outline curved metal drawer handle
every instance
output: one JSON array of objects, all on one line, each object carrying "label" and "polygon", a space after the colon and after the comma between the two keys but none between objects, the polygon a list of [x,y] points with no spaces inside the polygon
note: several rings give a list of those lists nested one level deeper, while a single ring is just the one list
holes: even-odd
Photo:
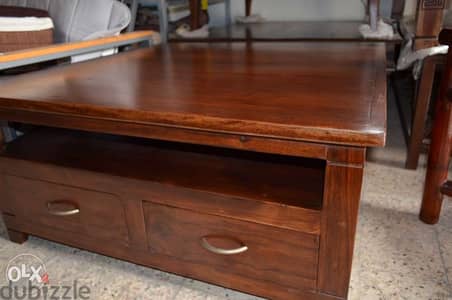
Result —
[{"label": "curved metal drawer handle", "polygon": [[[49,213],[56,216],[68,216],[75,215],[81,212],[79,208],[77,208],[74,204],[62,201],[53,201],[47,203],[47,208]],[[53,209],[52,208],[52,204],[56,204],[58,203],[65,203],[73,205],[76,208],[73,209],[61,211]]]},{"label": "curved metal drawer handle", "polygon": [[234,249],[224,249],[216,247],[212,245],[208,242],[208,237],[204,237],[201,239],[201,243],[202,247],[211,252],[216,254],[223,255],[234,255],[242,253],[247,251],[248,250],[248,246],[244,245],[242,242],[238,242],[243,245],[242,246],[238,248]]}]

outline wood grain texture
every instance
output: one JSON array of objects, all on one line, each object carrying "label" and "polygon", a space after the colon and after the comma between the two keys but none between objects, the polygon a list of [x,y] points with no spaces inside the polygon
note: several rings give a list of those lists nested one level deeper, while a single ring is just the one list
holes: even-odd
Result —
[{"label": "wood grain texture", "polygon": [[208,276],[212,270],[208,265],[201,265],[192,263],[180,259],[162,255],[150,255],[150,251],[141,251],[137,249],[128,247],[109,241],[101,243],[89,237],[70,233],[66,233],[57,229],[44,226],[37,227],[32,225],[24,220],[7,216],[3,219],[9,228],[15,228],[17,232],[24,232],[82,249],[92,251],[124,260],[188,277],[201,279],[206,282],[221,285],[228,288],[239,290],[253,290],[255,294],[269,299],[294,300],[337,300],[338,298],[327,294],[319,293],[314,290],[308,290],[296,289],[288,287],[283,288],[270,282],[264,282],[245,277],[233,277],[223,272],[216,271],[215,276]]},{"label": "wood grain texture", "polygon": [[310,208],[319,210],[322,204],[324,168],[324,162],[320,161],[250,152],[243,152],[219,148],[153,141],[59,130],[44,129],[27,135],[8,146],[3,156],[13,158],[93,171],[180,187],[261,201],[280,203],[287,205]]},{"label": "wood grain texture", "polygon": [[[43,181],[13,176],[2,176],[0,182],[1,190],[4,191],[0,204],[2,212],[11,215],[17,216],[28,220],[37,226],[45,225],[67,231],[86,235],[105,240],[116,240],[125,244],[128,242],[128,235],[125,220],[124,209],[120,200],[116,197],[110,194],[78,189],[70,186],[44,182]],[[81,211],[75,215],[65,216],[60,216],[52,215],[48,206],[51,202],[59,205],[58,210],[64,211],[70,209],[77,208]]]},{"label": "wood grain texture", "polygon": [[[428,158],[426,177],[420,213],[420,219],[427,224],[436,224],[439,219],[442,206],[443,196],[441,191],[443,184],[447,181],[451,150],[451,139],[452,133],[451,129],[452,113],[452,108],[451,104],[452,100],[451,90],[452,86],[452,52],[448,52],[445,70],[442,77],[438,99],[435,108],[435,118],[432,131],[432,138]],[[452,30],[446,29],[441,35],[441,43],[450,45],[452,42]]]},{"label": "wood grain texture", "polygon": [[369,44],[287,43],[269,44],[265,43],[247,44],[177,44],[159,48],[138,50],[98,60],[20,76],[13,80],[5,82],[0,88],[0,107],[12,111],[46,112],[51,115],[74,116],[95,120],[111,120],[120,127],[126,124],[139,124],[160,125],[172,129],[187,128],[211,132],[270,137],[293,140],[337,143],[367,146],[383,145],[385,140],[386,98],[385,45]]},{"label": "wood grain texture", "polygon": [[426,134],[425,129],[428,112],[430,106],[433,84],[436,71],[439,65],[445,65],[445,56],[443,55],[428,56],[424,60],[419,86],[416,97],[414,114],[411,129],[408,146],[406,164],[406,169],[417,169],[420,155],[423,143],[422,142]]},{"label": "wood grain texture", "polygon": [[[181,259],[185,261],[199,265],[206,265],[212,269],[209,276],[214,276],[218,271],[236,276],[251,278],[293,288],[300,288],[315,289],[317,280],[318,246],[318,236],[298,233],[231,219],[215,217],[194,212],[145,202],[144,209],[147,227],[149,251],[154,254],[161,254]],[[244,245],[248,247],[247,251],[234,255],[222,255],[213,253],[203,248],[201,244],[201,238],[206,238],[209,243],[217,248],[234,249]]]},{"label": "wood grain texture", "polygon": [[54,127],[77,129],[94,132],[98,132],[123,135],[128,136],[149,138],[163,140],[213,146],[219,146],[227,148],[285,155],[310,158],[326,159],[327,145],[308,142],[293,141],[284,139],[239,135],[241,134],[229,134],[214,132],[207,132],[198,130],[182,128],[168,128],[164,126],[144,124],[129,123],[125,123],[118,126],[117,122],[113,120],[102,120],[76,116],[59,115],[33,111],[17,111],[0,108],[0,119],[6,119],[13,121],[39,125],[50,125]]},{"label": "wood grain texture", "polygon": [[[145,144],[125,145],[119,142],[125,138],[117,138],[108,142],[95,135],[90,139],[80,139],[84,134],[75,135],[71,134],[61,135],[61,130],[39,130],[28,134],[9,145],[0,158],[0,169],[2,173],[22,177],[38,178],[43,181],[59,184],[70,182],[72,186],[88,190],[94,190],[110,193],[114,191],[120,198],[135,201],[146,200],[196,211],[269,225],[316,234],[320,233],[320,213],[324,164],[320,162],[306,164],[305,173],[292,178],[285,177],[277,180],[293,181],[298,191],[294,191],[292,206],[281,201],[262,200],[255,200],[255,196],[248,198],[229,195],[221,194],[217,191],[206,193],[206,187],[213,184],[201,185],[198,180],[198,190],[194,190],[195,185],[191,184],[189,189],[174,185],[178,180],[160,180],[165,177],[169,179],[173,168],[165,169],[163,174],[157,174],[158,168],[153,168],[152,161],[168,162],[172,156],[156,156],[152,149],[147,149]],[[125,208],[134,212],[132,219],[127,222],[137,231],[145,225],[140,224],[139,204],[126,203]],[[226,168],[206,167],[218,170],[220,174],[210,176],[209,180],[216,182],[226,182],[212,179],[227,176],[235,176],[237,170],[232,172]],[[315,198],[305,197],[317,190]],[[247,184],[251,190],[255,186],[248,180]],[[136,233],[136,240],[139,245],[140,234]],[[182,164],[174,163],[177,169],[181,169]],[[272,189],[272,185],[278,183],[275,181],[268,186]],[[185,171],[182,176],[190,177]],[[309,166],[316,168],[309,170]],[[55,136],[58,131],[60,136]],[[51,154],[47,149],[52,149]],[[280,167],[285,168],[283,163]],[[243,175],[238,175],[243,179]]]},{"label": "wood grain texture", "polygon": [[416,13],[415,32],[415,38],[414,49],[418,50],[438,45],[437,42],[437,38],[441,30],[443,23],[444,16],[445,10],[445,4],[446,0],[430,1],[432,0],[418,0],[418,4]]},{"label": "wood grain texture", "polygon": [[[361,192],[364,158],[364,149],[331,148],[329,157],[331,157],[327,164],[326,173],[324,204],[322,212],[319,270],[319,274],[318,289],[323,293],[346,299],[348,291],[354,247],[354,242],[359,203]],[[343,161],[344,156],[349,158],[349,164]],[[338,162],[335,158],[337,157],[341,158]]]}]

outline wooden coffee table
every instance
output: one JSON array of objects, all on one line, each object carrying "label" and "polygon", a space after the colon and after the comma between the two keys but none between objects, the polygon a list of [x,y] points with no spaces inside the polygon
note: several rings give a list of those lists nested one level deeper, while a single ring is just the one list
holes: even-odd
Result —
[{"label": "wooden coffee table", "polygon": [[366,148],[384,145],[386,117],[385,45],[358,43],[331,43],[181,44],[136,50],[111,57],[24,75],[4,83],[0,88],[0,119],[39,126],[5,147],[0,157],[0,207],[12,242],[24,242],[29,234],[272,299],[345,299],[348,291]]}]

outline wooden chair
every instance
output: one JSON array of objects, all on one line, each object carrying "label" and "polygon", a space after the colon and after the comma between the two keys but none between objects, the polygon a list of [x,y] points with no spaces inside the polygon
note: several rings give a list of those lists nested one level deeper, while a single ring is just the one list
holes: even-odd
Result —
[{"label": "wooden chair", "polygon": [[[434,224],[438,222],[442,204],[443,195],[452,196],[452,181],[447,180],[451,149],[452,123],[452,51],[448,52],[446,65],[440,88],[439,96],[436,104],[434,126],[433,124],[432,140],[429,153],[426,178],[420,215],[420,219],[427,224]],[[441,44],[452,46],[452,29],[443,29],[438,37]]]},{"label": "wooden chair", "polygon": [[[420,155],[423,147],[423,141],[425,133],[425,123],[427,119],[428,110],[431,98],[431,92],[433,85],[434,77],[437,67],[444,64],[444,58],[441,54],[436,56],[428,57],[424,60],[422,72],[417,85],[415,104],[412,123],[408,126],[410,127],[406,165],[406,169],[417,169]],[[447,6],[446,0],[431,1],[425,0],[419,0],[417,6],[415,23],[411,24],[402,23],[403,31],[413,35],[413,51],[438,46],[438,35],[443,25],[445,10]]]}]

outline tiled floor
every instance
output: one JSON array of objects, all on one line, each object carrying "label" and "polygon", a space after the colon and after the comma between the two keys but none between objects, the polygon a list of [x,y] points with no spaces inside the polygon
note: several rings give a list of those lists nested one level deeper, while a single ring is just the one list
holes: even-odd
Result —
[{"label": "tiled floor", "polygon": [[[441,222],[435,226],[429,226],[420,222],[417,216],[420,203],[425,167],[425,157],[418,171],[410,171],[402,168],[405,155],[405,148],[395,110],[390,104],[388,145],[385,149],[369,150],[369,161],[367,165],[363,197],[361,205],[349,299],[452,299],[452,262],[452,202],[445,202]],[[31,253],[44,260],[52,283],[69,283],[76,280],[91,287],[92,299],[223,299],[258,299],[254,297],[128,263],[34,238],[21,246],[8,242],[3,228],[0,233],[0,284],[4,279],[3,272],[9,259],[20,253]]]}]

